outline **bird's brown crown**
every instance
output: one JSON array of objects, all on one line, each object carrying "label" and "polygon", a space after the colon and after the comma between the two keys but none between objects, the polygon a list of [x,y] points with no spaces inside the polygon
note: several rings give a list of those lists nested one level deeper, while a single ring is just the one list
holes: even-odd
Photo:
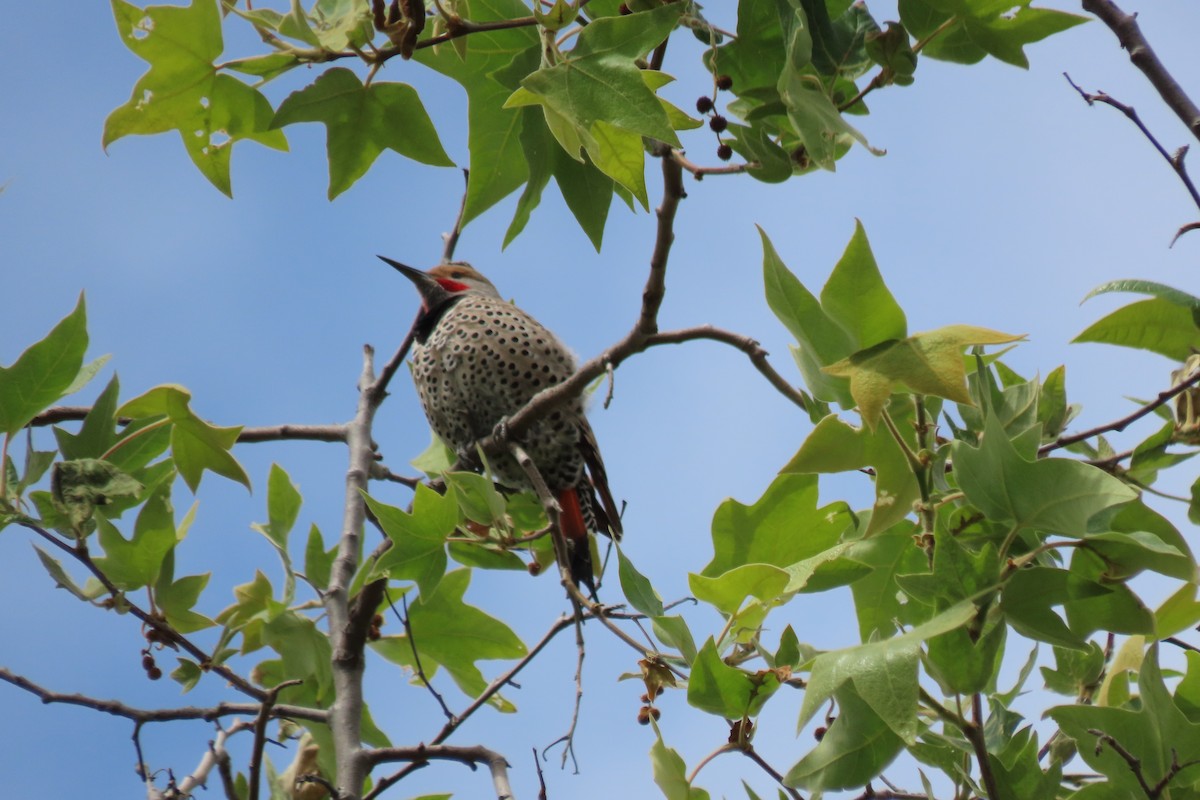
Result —
[{"label": "bird's brown crown", "polygon": [[432,268],[427,273],[432,277],[447,291],[455,294],[475,290],[490,296],[498,296],[496,289],[490,281],[467,263],[461,262],[449,262]]}]

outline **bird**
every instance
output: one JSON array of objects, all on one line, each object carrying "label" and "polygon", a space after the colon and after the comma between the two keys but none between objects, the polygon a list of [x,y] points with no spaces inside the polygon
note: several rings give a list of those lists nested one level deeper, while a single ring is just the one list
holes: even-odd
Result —
[{"label": "bird", "polygon": [[[428,422],[438,437],[462,458],[473,460],[475,443],[492,433],[541,391],[568,379],[577,368],[571,351],[542,324],[502,296],[488,279],[465,262],[447,262],[423,271],[381,255],[377,256],[413,282],[421,298],[421,309],[415,323],[411,357],[414,382]],[[596,595],[589,532],[601,533],[619,542],[623,530],[595,436],[585,416],[582,398],[578,397],[535,420],[516,440],[527,453],[560,506],[559,525],[567,550],[565,560],[575,585],[584,584],[595,599]],[[494,477],[501,485],[518,490],[532,489],[528,474],[507,451],[488,460]]]}]

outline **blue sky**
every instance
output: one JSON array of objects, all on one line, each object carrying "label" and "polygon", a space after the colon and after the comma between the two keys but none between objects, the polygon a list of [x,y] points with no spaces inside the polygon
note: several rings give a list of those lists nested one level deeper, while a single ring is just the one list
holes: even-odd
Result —
[{"label": "blue sky", "polygon": [[[167,381],[186,385],[200,414],[221,425],[335,422],[352,417],[362,344],[371,342],[385,359],[402,339],[418,303],[410,286],[373,257],[379,252],[419,266],[436,262],[459,203],[461,175],[384,154],[365,178],[333,203],[327,201],[323,129],[314,124],[288,127],[289,154],[242,143],[233,156],[234,200],[222,196],[191,166],[176,135],[130,138],[100,149],[103,118],[125,100],[145,65],[122,46],[105,3],[55,4],[3,2],[0,66],[7,77],[0,98],[0,364],[8,364],[87,293],[93,355],[114,354],[86,401],[117,371],[125,398]],[[861,218],[886,279],[916,332],[960,321],[1030,336],[1007,361],[1027,376],[1067,363],[1069,397],[1086,405],[1079,428],[1113,419],[1167,385],[1173,364],[1150,354],[1067,341],[1126,297],[1078,302],[1095,284],[1135,276],[1194,291],[1200,233],[1166,247],[1177,228],[1198,214],[1174,175],[1130,123],[1109,107],[1087,108],[1060,74],[1131,103],[1170,150],[1190,140],[1101,24],[1091,23],[1029,48],[1029,72],[990,61],[970,68],[923,60],[914,86],[873,93],[870,116],[854,120],[884,158],[857,148],[829,172],[770,187],[744,177],[687,181],[661,318],[663,328],[709,323],[750,335],[765,344],[777,369],[796,382],[787,333],[765,307],[757,223],[807,286],[819,288]],[[723,497],[752,502],[799,446],[811,424],[731,349],[695,342],[640,355],[617,370],[613,405],[591,412],[616,496],[627,501],[627,552],[668,600],[687,594],[686,576],[710,559],[709,521]],[[522,237],[500,252],[515,197],[469,225],[457,249],[586,359],[613,343],[634,324],[654,235],[654,216],[613,206],[602,252],[596,255],[551,187]],[[213,679],[182,700],[172,681],[146,682],[139,665],[142,641],[132,620],[86,608],[51,586],[21,530],[0,533],[0,663],[53,689],[117,698],[145,708],[236,699]],[[256,492],[206,476],[195,525],[179,553],[187,573],[216,570],[209,593],[214,614],[260,565],[278,582],[275,556],[248,524],[265,519],[264,481],[271,462],[282,463],[307,497],[298,528],[317,523],[329,538],[339,527],[345,455],[336,444],[287,443],[238,447]],[[0,686],[0,768],[12,797],[136,794],[129,724],[84,710],[46,706],[10,687]],[[647,791],[652,733],[634,724],[640,687],[616,678],[637,668],[633,652],[589,626],[585,697],[577,746],[582,774],[547,769],[550,797],[596,798]],[[522,713],[504,718],[489,711],[462,728],[455,743],[506,745],[519,797],[537,793],[529,748],[545,746],[567,729],[574,692],[574,645],[564,635],[509,694]],[[565,607],[552,580],[478,575],[467,595],[532,641]],[[405,744],[431,736],[442,724],[434,701],[384,664],[369,674],[376,716]],[[1143,4],[1140,22],[1163,58],[1185,85],[1197,75],[1193,9],[1181,0]],[[401,372],[374,430],[387,464],[397,471],[426,446],[429,434],[410,384]],[[848,593],[799,599],[771,620],[821,648],[851,644],[856,632]],[[449,154],[465,166],[464,97],[456,85],[395,59],[377,79],[410,82],[421,90]],[[691,764],[725,740],[724,723],[686,709],[682,693],[667,693],[663,700],[663,735]],[[142,739],[152,766],[193,769],[212,732],[201,723],[147,730]],[[810,746],[793,739],[797,701],[764,720],[761,752],[782,770]],[[475,797],[487,777],[443,764],[426,769],[392,797],[444,789]],[[700,783],[717,795],[740,796],[743,775],[760,793],[774,791],[761,773],[729,756],[706,769]],[[823,503],[845,495],[861,508],[869,502],[865,477],[822,480]],[[666,71],[697,74],[700,47],[671,46]],[[685,141],[694,160],[714,164],[712,136],[704,129]],[[274,103],[318,73],[299,70],[266,90]],[[683,80],[663,93],[688,109],[703,83]],[[375,490],[387,503],[407,504],[406,490],[389,484]],[[713,633],[721,622],[696,611],[693,630]],[[253,37],[241,36],[228,55],[253,53]],[[713,2],[708,13],[732,28],[726,4]],[[174,498],[180,516],[193,500],[182,485]],[[1186,494],[1188,469],[1165,488]],[[880,21],[896,16],[886,4],[871,6]],[[658,197],[657,167],[652,165],[650,196]],[[1169,589],[1143,586],[1152,599]],[[452,706],[467,703],[449,687]]]}]

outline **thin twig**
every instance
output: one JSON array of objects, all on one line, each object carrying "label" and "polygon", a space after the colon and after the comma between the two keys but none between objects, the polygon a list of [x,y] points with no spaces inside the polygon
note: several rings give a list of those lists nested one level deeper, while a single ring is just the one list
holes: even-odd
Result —
[{"label": "thin twig", "polygon": [[120,590],[92,559],[88,551],[85,539],[77,540],[74,547],[29,519],[18,518],[15,523],[34,532],[45,541],[76,559],[101,583],[113,598],[121,598],[124,607],[145,625],[156,630],[161,636],[164,643],[181,648],[198,661],[203,668],[220,676],[241,692],[261,702],[266,696],[266,692],[251,683],[223,664],[212,663],[207,653],[172,628],[165,620],[142,609]]},{"label": "thin twig", "polygon": [[1166,104],[1199,140],[1200,138],[1200,110],[1161,62],[1142,33],[1134,15],[1127,14],[1110,0],[1082,0],[1083,9],[1095,15],[1116,35],[1121,45],[1128,53],[1131,61],[1145,74]]},{"label": "thin twig", "polygon": [[580,714],[583,695],[582,673],[585,656],[585,646],[580,615],[576,615],[575,620],[577,655],[577,667],[575,675],[575,684],[576,690],[573,713],[569,727],[566,733],[543,749],[543,755],[553,747],[560,743],[564,744],[561,768],[565,768],[567,757],[571,758],[574,768],[574,773],[579,774],[578,761],[575,756],[574,747],[574,740]]},{"label": "thin twig", "polygon": [[539,783],[539,787],[538,800],[547,800],[547,790],[540,760],[536,748],[531,748]]},{"label": "thin twig", "polygon": [[[259,703],[223,703],[209,707],[184,707],[161,709],[139,709],[114,700],[105,700],[76,693],[64,694],[47,689],[0,666],[0,679],[37,696],[43,704],[59,703],[84,707],[141,723],[166,722],[182,720],[197,720],[212,721],[227,716],[258,714],[260,707]],[[325,710],[279,704],[271,707],[271,717],[302,720],[321,723],[327,720],[328,714]]]},{"label": "thin twig", "polygon": [[753,747],[740,748],[744,754],[758,765],[779,784],[780,788],[795,800],[803,800],[802,795],[794,788],[786,785],[784,781],[784,776],[769,764],[755,751]]},{"label": "thin twig", "polygon": [[365,393],[370,402],[377,407],[385,398],[388,385],[402,364],[416,337],[419,322],[424,314],[419,310],[410,328],[401,344],[380,372],[378,379],[372,383]]},{"label": "thin twig", "polygon": [[452,262],[458,241],[460,237],[464,219],[469,191],[469,169],[462,169],[464,181],[464,187],[463,196],[454,226],[449,233],[443,234],[444,246],[442,258],[442,263]]},{"label": "thin twig", "polygon": [[[1174,154],[1169,153],[1143,122],[1133,107],[1119,101],[1102,91],[1093,93],[1086,92],[1070,78],[1069,74],[1063,72],[1065,79],[1090,106],[1098,102],[1113,107],[1121,112],[1134,123],[1144,136],[1167,162],[1188,191],[1195,205],[1200,209],[1200,195],[1187,170],[1184,160],[1188,150],[1186,146],[1181,148]],[[1184,232],[1192,226],[1185,226],[1175,235],[1175,241]]]},{"label": "thin twig", "polygon": [[[345,425],[339,424],[316,425],[300,424],[283,424],[283,425],[243,428],[236,439],[237,443],[251,443],[287,440],[301,440],[331,442],[344,442],[346,437]],[[28,423],[28,427],[42,427],[70,421],[83,421],[92,408],[85,406],[55,406],[38,414]],[[115,420],[119,425],[126,425],[133,420],[121,416]]]},{"label": "thin twig", "polygon": [[717,166],[701,166],[688,159],[683,151],[671,148],[667,156],[684,170],[688,172],[698,181],[709,175],[729,175],[743,173],[760,167],[760,163],[753,161],[745,163]]},{"label": "thin twig", "polygon": [[770,382],[773,387],[801,409],[807,410],[810,401],[805,394],[786,381],[770,364],[767,359],[769,353],[755,340],[747,336],[708,325],[702,325],[689,328],[657,333],[647,338],[646,347],[702,340],[711,340],[729,345],[746,354],[755,368]]},{"label": "thin twig", "polygon": [[263,701],[253,727],[254,735],[251,758],[248,766],[249,778],[249,800],[258,800],[260,789],[263,750],[267,739],[267,724],[271,717],[271,710],[275,703],[281,690],[304,683],[301,679],[290,679],[280,683],[269,690],[267,696]]},{"label": "thin twig", "polygon": [[989,798],[997,798],[1001,797],[995,775],[993,771],[984,733],[984,722],[982,710],[982,696],[977,691],[972,697],[972,721],[965,726],[960,728],[963,734],[971,744],[978,763],[981,779]]},{"label": "thin twig", "polygon": [[[229,759],[226,743],[229,737],[246,730],[251,730],[254,724],[248,720],[238,720],[227,729],[219,730],[216,739],[210,743],[196,768],[175,785],[174,793],[167,796],[184,798],[195,796],[195,789],[206,787],[209,775],[215,767],[225,783],[223,768],[227,770]],[[172,783],[175,783],[172,775]]]},{"label": "thin twig", "polygon": [[1092,428],[1076,434],[1060,436],[1054,441],[1039,448],[1038,453],[1040,458],[1053,451],[1107,432],[1120,432],[1130,425],[1194,386],[1200,383],[1200,369],[1176,386],[1157,394],[1156,399],[1142,406],[1133,413],[1112,422]]},{"label": "thin twig", "polygon": [[[482,746],[457,746],[440,744],[422,745],[412,747],[401,747],[379,748],[364,752],[362,760],[368,769],[383,763],[405,761],[423,765],[429,761],[440,760],[455,761],[473,767],[479,764],[487,765],[490,770],[497,798],[504,800],[514,797],[507,775],[508,764],[505,758],[497,752]],[[368,797],[375,795],[374,790]]]},{"label": "thin twig", "polygon": [[433,687],[423,669],[410,620],[406,594],[402,596],[403,614],[397,611],[389,593],[387,597],[390,606],[400,619],[404,628],[413,655],[416,674],[423,684],[427,688],[439,705],[448,720],[454,720],[455,716],[449,708],[441,694]]},{"label": "thin twig", "polygon": [[[431,741],[432,746],[443,742],[453,734],[461,724],[469,718],[503,687],[509,684],[516,675],[535,658],[557,634],[574,624],[574,617],[567,615],[559,617],[533,648],[510,669],[493,680],[483,692],[462,712],[453,719],[446,722],[441,730]],[[363,800],[374,800],[389,788],[415,770],[420,765],[411,764],[395,773],[378,780],[372,790],[365,795]]]}]

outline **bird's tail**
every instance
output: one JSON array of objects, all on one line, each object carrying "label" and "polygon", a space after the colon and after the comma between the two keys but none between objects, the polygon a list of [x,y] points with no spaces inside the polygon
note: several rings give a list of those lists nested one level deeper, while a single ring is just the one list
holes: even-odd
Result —
[{"label": "bird's tail", "polygon": [[582,583],[588,590],[592,597],[596,597],[594,578],[594,567],[591,555],[591,543],[588,535],[589,529],[587,518],[591,514],[585,514],[585,504],[590,509],[591,504],[590,497],[582,497],[579,490],[573,487],[559,491],[557,499],[562,510],[560,517],[561,528],[567,551],[565,555],[572,579],[577,586]]}]

